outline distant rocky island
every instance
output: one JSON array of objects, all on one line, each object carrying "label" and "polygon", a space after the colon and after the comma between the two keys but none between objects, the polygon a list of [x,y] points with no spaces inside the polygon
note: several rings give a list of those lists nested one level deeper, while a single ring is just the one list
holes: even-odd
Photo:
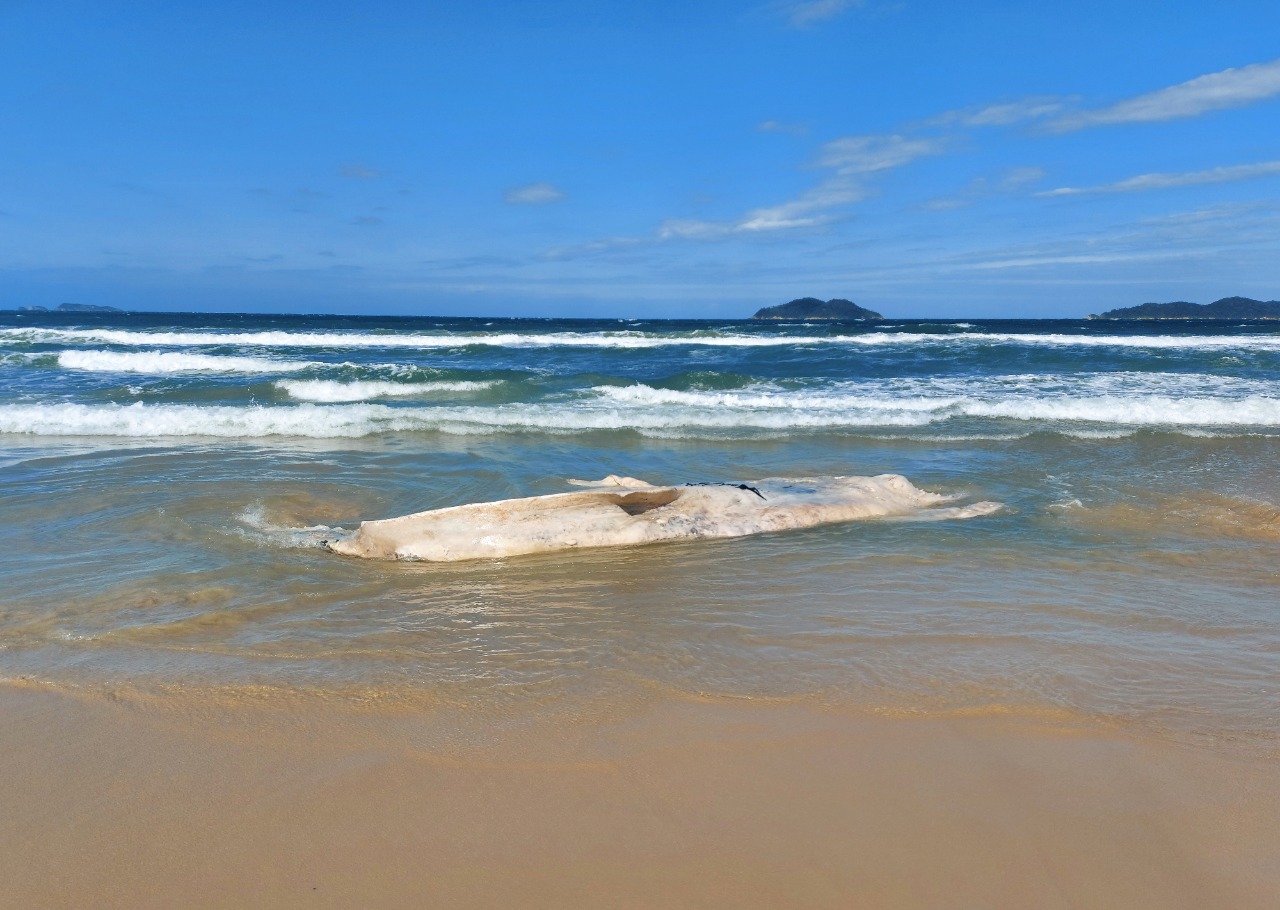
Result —
[{"label": "distant rocky island", "polygon": [[1226,320],[1253,319],[1280,320],[1280,301],[1265,302],[1243,297],[1235,296],[1220,299],[1210,304],[1199,304],[1182,301],[1163,303],[1146,303],[1136,306],[1111,310],[1097,315],[1091,315],[1089,319],[1142,320]]},{"label": "distant rocky island", "polygon": [[65,312],[88,313],[120,313],[125,311],[110,306],[69,303],[62,303],[53,310],[43,306],[35,305],[18,307],[18,312]]},{"label": "distant rocky island", "polygon": [[829,321],[878,320],[883,318],[881,314],[857,305],[846,299],[833,299],[824,301],[817,298],[807,297],[793,300],[785,304],[762,308],[756,312],[752,318],[760,320],[820,320]]}]

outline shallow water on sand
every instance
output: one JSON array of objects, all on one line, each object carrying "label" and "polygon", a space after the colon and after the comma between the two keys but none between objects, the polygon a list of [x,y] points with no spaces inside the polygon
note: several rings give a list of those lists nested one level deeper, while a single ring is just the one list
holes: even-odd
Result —
[{"label": "shallow water on sand", "polygon": [[[246,317],[232,327],[211,317],[32,327],[10,318],[2,344],[0,420],[0,677],[97,690],[300,690],[370,704],[445,703],[504,717],[600,711],[673,694],[810,699],[890,713],[1061,712],[1181,734],[1273,741],[1280,732],[1280,567],[1280,337],[1264,326],[1226,332],[1216,327],[922,326],[884,330],[675,324],[312,325]],[[313,530],[469,502],[569,491],[564,479],[615,473],[661,483],[900,473],[925,490],[1005,503],[1000,513],[958,522],[868,521],[731,540],[694,541],[453,564],[348,561],[316,548]]]}]

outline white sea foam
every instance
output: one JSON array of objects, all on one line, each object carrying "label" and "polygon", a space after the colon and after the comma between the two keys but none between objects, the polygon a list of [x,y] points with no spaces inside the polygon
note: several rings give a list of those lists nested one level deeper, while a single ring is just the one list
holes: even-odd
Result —
[{"label": "white sea foam", "polygon": [[320,525],[305,527],[291,527],[270,522],[261,503],[256,503],[245,508],[234,518],[246,527],[232,529],[233,533],[256,544],[272,547],[295,548],[323,548],[331,541],[349,536],[351,532],[343,528]]},{"label": "white sea foam", "polygon": [[1092,422],[1134,426],[1280,426],[1280,399],[1256,397],[1230,401],[1149,395],[1132,397],[1105,396],[1091,399],[987,402],[963,402],[956,410],[965,416],[1007,418],[1025,420]]},{"label": "white sea foam", "polygon": [[123,352],[95,350],[64,350],[58,354],[58,365],[65,369],[100,372],[122,372],[155,375],[194,372],[221,373],[266,373],[293,372],[315,365],[309,361],[291,361],[258,357],[211,355],[181,352],[145,351]]},{"label": "white sea foam", "polygon": [[842,335],[808,335],[762,334],[712,330],[680,334],[660,334],[637,331],[528,333],[380,333],[273,331],[251,332],[209,331],[143,331],[104,329],[0,328],[0,342],[84,344],[89,343],[158,346],[236,346],[286,348],[402,348],[419,349],[454,348],[476,345],[504,347],[563,347],[648,348],[686,345],[722,347],[751,347],[831,345],[872,346],[941,346],[1011,344],[1038,346],[1097,347],[1153,349],[1247,349],[1280,350],[1280,334],[1219,336],[1133,335],[1091,335],[978,332],[974,331],[934,333],[908,332],[872,332]]},{"label": "white sea foam", "polygon": [[[869,389],[867,393],[851,392],[841,393],[834,390],[802,390],[790,391],[759,385],[740,390],[724,391],[686,391],[658,389],[640,383],[628,386],[600,386],[590,390],[606,401],[642,407],[675,406],[713,410],[723,409],[746,410],[782,410],[820,412],[856,409],[884,409],[890,402],[887,396]],[[892,408],[902,411],[935,411],[959,402],[958,398],[925,397],[897,395],[892,397]]]},{"label": "white sea foam", "polygon": [[1131,336],[1101,335],[1076,335],[1060,333],[1035,334],[1017,333],[964,332],[948,334],[944,336],[911,336],[918,344],[921,339],[933,338],[950,342],[1003,343],[1027,345],[1082,347],[1113,347],[1126,348],[1204,350],[1246,348],[1280,350],[1280,334],[1220,336],[1135,335]]},{"label": "white sea foam", "polygon": [[453,381],[397,382],[374,380],[344,382],[331,380],[279,380],[274,384],[295,400],[328,403],[354,402],[382,398],[435,397],[452,393],[469,393],[487,390],[499,385],[501,381]]},{"label": "white sea foam", "polygon": [[897,427],[963,428],[954,421],[968,419],[1020,421],[1068,432],[1113,435],[1141,427],[1251,429],[1280,427],[1280,398],[1253,394],[1232,398],[1151,394],[1098,394],[876,395],[862,389],[845,395],[831,390],[815,395],[803,391],[679,392],[633,386],[599,388],[594,394],[539,402],[478,406],[411,407],[371,403],[226,406],[137,403],[129,405],[57,403],[0,405],[0,432],[52,436],[81,435],[155,437],[206,436],[240,438],[279,436],[334,438],[429,430],[461,434],[501,432],[579,432],[597,430],[632,430],[654,436],[701,437],[747,432],[791,432],[804,429],[842,431]]},{"label": "white sea foam", "polygon": [[[570,403],[484,407],[397,407],[369,403],[274,406],[208,406],[140,403],[125,405],[89,405],[70,403],[0,405],[0,432],[52,436],[95,436],[255,438],[277,436],[324,438],[358,437],[391,432],[436,430],[460,435],[508,431],[563,432],[629,429],[656,435],[701,436],[709,432],[748,429],[779,431],[859,425],[850,415],[754,412],[741,413],[711,413],[698,409],[679,412],[582,407]],[[926,415],[876,415],[873,425],[914,426],[930,422]]]},{"label": "white sea foam", "polygon": [[815,418],[846,419],[851,425],[904,424],[960,417],[1089,422],[1136,426],[1169,425],[1277,425],[1280,421],[1280,389],[1271,381],[1196,374],[1120,372],[1054,375],[1023,374],[980,378],[939,377],[882,379],[828,383],[815,388],[789,389],[768,383],[730,391],[685,391],[654,388],[646,385],[600,386],[591,390],[603,401],[643,409],[722,411],[732,413],[791,413]]}]

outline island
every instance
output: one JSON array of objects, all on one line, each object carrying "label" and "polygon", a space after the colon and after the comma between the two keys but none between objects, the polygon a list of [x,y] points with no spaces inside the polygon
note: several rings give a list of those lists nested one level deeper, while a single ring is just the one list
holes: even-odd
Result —
[{"label": "island", "polygon": [[759,320],[843,321],[862,320],[878,320],[883,318],[881,314],[857,305],[846,299],[833,299],[825,301],[810,296],[793,300],[785,304],[762,308],[756,312],[752,318]]},{"label": "island", "polygon": [[55,311],[59,312],[96,313],[120,313],[124,311],[112,306],[69,303],[61,303]]},{"label": "island", "polygon": [[1163,303],[1146,303],[1131,307],[1115,309],[1096,315],[1090,315],[1088,319],[1125,320],[1238,320],[1243,319],[1280,320],[1280,301],[1260,301],[1244,297],[1234,296],[1220,299],[1210,304],[1199,304],[1183,301]]},{"label": "island", "polygon": [[53,310],[41,305],[33,305],[19,306],[16,312],[29,313],[69,312],[74,313],[122,313],[126,311],[111,306],[70,303],[62,303]]}]

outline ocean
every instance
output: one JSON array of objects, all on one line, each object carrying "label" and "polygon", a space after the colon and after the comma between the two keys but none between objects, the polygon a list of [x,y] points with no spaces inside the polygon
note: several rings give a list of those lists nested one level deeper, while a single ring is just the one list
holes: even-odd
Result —
[{"label": "ocean", "polygon": [[[1275,743],[1280,727],[1280,328],[1275,324],[895,320],[854,325],[697,321],[400,318],[243,315],[2,313],[0,325],[0,679],[72,690],[147,694],[305,692],[366,705],[452,704],[502,724],[539,716],[600,714],[674,695],[806,701],[907,716],[1018,712],[1093,719],[1162,735]],[[623,474],[666,485],[885,474],[964,502],[999,501],[996,513],[957,520],[874,519],[728,540],[696,540],[444,564],[344,559],[317,546],[318,532],[438,507],[568,491],[567,479]]]}]

